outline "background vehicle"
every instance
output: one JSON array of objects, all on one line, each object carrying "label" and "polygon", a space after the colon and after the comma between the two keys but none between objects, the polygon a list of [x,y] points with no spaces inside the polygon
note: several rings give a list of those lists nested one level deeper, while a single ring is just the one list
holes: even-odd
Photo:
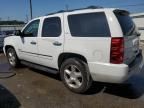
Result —
[{"label": "background vehicle", "polygon": [[16,30],[6,30],[8,31],[4,31],[7,36],[13,36],[14,35]]},{"label": "background vehicle", "polygon": [[4,50],[3,49],[3,45],[4,39],[6,35],[5,32],[0,31],[0,51]]},{"label": "background vehicle", "polygon": [[128,12],[124,10],[117,9],[113,9],[97,8],[92,7],[88,8],[54,13],[47,16],[42,17],[34,19],[26,25],[22,31],[17,31],[16,36],[7,37],[5,40],[4,51],[8,59],[11,66],[16,67],[20,64],[20,62],[26,65],[53,73],[60,73],[61,78],[65,85],[72,91],[78,93],[82,93],[88,90],[92,83],[92,81],[108,82],[113,83],[121,83],[127,79],[130,75],[141,70],[143,65],[143,60],[141,52],[139,48],[139,35],[137,32],[135,25],[130,17]]},{"label": "background vehicle", "polygon": [[15,32],[15,30],[11,30],[7,31],[0,31],[0,51],[4,50],[3,49],[4,42],[4,38],[8,37],[9,36],[13,36]]}]

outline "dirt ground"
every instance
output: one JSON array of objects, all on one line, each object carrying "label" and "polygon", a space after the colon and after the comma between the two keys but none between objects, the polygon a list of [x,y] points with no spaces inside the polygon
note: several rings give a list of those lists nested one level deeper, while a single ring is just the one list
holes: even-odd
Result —
[{"label": "dirt ground", "polygon": [[0,108],[144,108],[144,71],[138,74],[133,76],[127,80],[124,84],[112,84],[100,83],[94,82],[92,88],[85,94],[77,94],[73,93],[66,88],[60,80],[59,76],[54,75],[43,72],[38,70],[32,69],[26,67],[22,67],[17,69],[11,69],[11,68],[8,64],[6,58],[3,54],[0,54],[0,72],[7,72],[7,74],[3,73],[0,73]]}]

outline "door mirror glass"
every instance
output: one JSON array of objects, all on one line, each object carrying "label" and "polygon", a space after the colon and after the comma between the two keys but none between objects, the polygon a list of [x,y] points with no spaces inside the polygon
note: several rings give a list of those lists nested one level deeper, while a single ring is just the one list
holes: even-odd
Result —
[{"label": "door mirror glass", "polygon": [[14,34],[14,35],[18,36],[22,36],[22,32],[20,30],[16,30]]}]

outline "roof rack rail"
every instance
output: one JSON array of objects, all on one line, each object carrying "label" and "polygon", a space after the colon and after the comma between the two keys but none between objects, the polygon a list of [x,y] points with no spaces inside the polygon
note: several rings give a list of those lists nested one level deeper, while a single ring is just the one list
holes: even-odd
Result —
[{"label": "roof rack rail", "polygon": [[78,10],[91,9],[100,9],[104,7],[98,6],[89,6],[85,8],[74,9],[70,10],[62,10],[52,13],[46,14],[49,15],[53,15],[54,14],[66,12],[70,12]]},{"label": "roof rack rail", "polygon": [[99,9],[104,7],[96,6],[89,6],[85,8],[74,9],[72,10],[68,10],[68,12],[79,10],[90,9]]},{"label": "roof rack rail", "polygon": [[91,5],[93,6],[89,6],[86,8],[91,9],[99,9],[104,7],[100,6],[95,6]]},{"label": "roof rack rail", "polygon": [[48,15],[53,15],[54,14],[66,12],[65,10],[61,10],[59,11],[47,14]]}]

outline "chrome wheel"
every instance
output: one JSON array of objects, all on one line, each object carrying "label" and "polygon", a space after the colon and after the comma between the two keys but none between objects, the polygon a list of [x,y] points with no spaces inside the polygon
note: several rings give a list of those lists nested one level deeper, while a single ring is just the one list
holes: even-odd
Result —
[{"label": "chrome wheel", "polygon": [[81,87],[81,86],[83,82],[83,77],[82,73],[76,65],[71,65],[67,66],[64,70],[64,78],[68,86],[72,88],[77,88]]},{"label": "chrome wheel", "polygon": [[15,66],[16,62],[16,60],[15,53],[11,50],[9,51],[7,56],[8,56],[9,63],[13,66]]}]

